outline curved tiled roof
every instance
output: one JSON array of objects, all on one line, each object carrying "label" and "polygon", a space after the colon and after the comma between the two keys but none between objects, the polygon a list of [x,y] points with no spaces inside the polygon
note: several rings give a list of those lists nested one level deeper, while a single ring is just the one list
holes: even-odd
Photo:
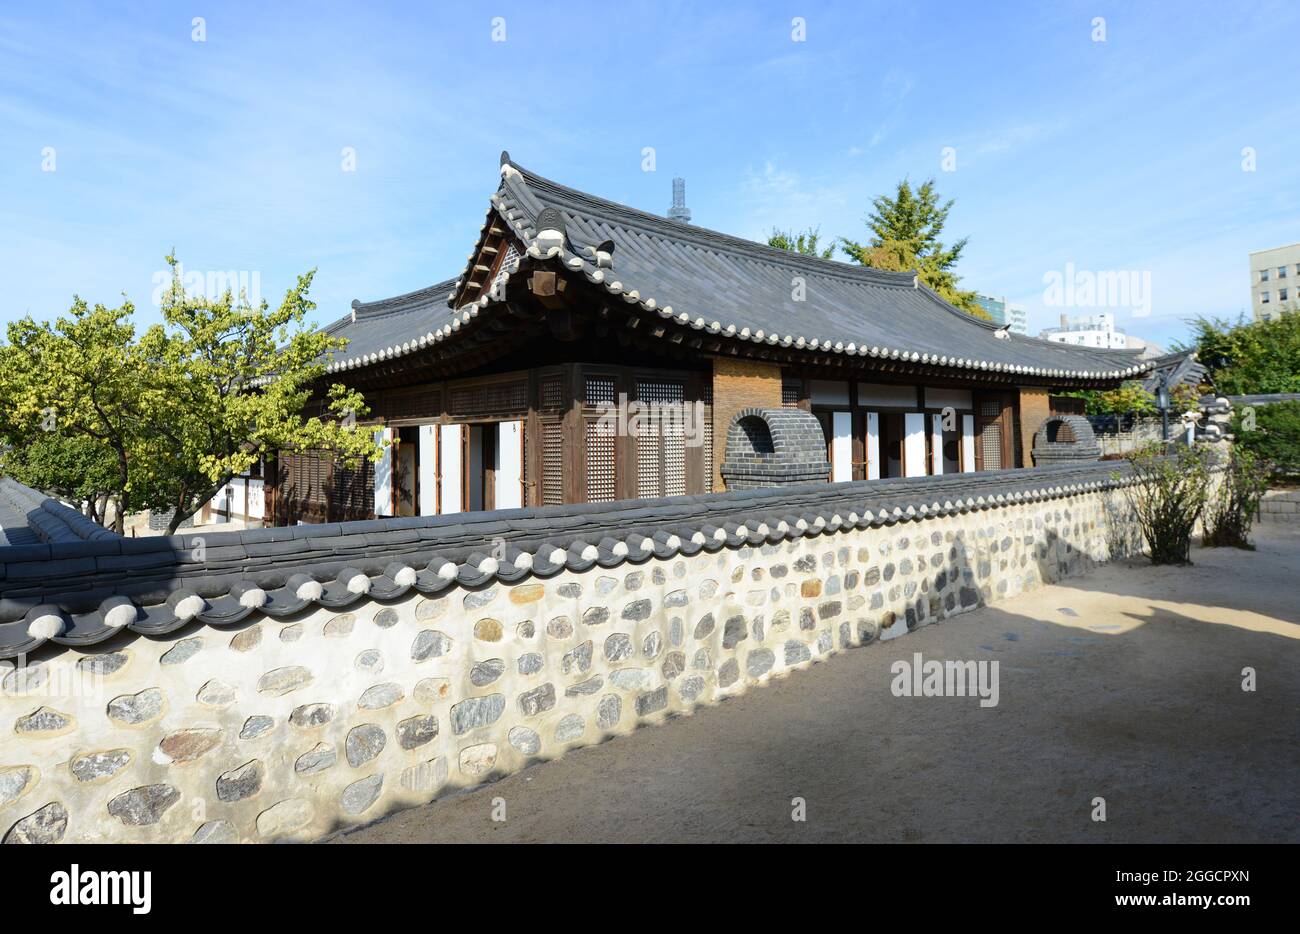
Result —
[{"label": "curved tiled roof", "polygon": [[[555,261],[638,309],[700,331],[746,341],[827,353],[910,361],[962,371],[989,371],[1043,378],[1117,380],[1146,372],[1150,366],[1129,353],[1093,350],[1021,336],[961,312],[918,283],[915,276],[805,256],[632,209],[559,184],[525,170],[502,153],[501,184],[491,203],[535,260]],[[390,305],[412,315],[409,330],[386,325],[373,337],[361,326],[345,327],[346,336],[357,335],[364,343],[328,365],[331,372],[400,357],[450,338],[496,300],[487,293],[446,316],[438,302],[439,285],[357,309]],[[559,237],[537,227],[545,210],[558,210],[563,228]],[[472,254],[465,271],[448,289],[450,300],[460,294],[474,260]],[[596,247],[612,240],[613,254],[598,258]],[[803,301],[791,298],[797,279],[802,281]]]},{"label": "curved tiled roof", "polygon": [[0,548],[0,658],[29,653],[48,641],[67,646],[87,646],[106,640],[125,628],[143,635],[163,635],[192,624],[230,626],[258,613],[278,619],[315,607],[343,608],[367,596],[380,600],[397,599],[412,590],[434,595],[455,584],[470,587],[619,564],[795,538],[1074,495],[1127,483],[1122,462],[1089,464],[825,485],[821,483],[741,492],[427,517],[386,519],[169,537],[119,538]]},{"label": "curved tiled roof", "polygon": [[1199,362],[1196,350],[1187,350],[1146,359],[1153,371],[1142,382],[1142,388],[1154,394],[1159,386],[1161,374],[1167,374],[1169,388],[1173,388],[1186,385],[1194,388],[1206,381],[1208,374],[1207,368]]},{"label": "curved tiled roof", "polygon": [[0,546],[34,545],[43,542],[78,542],[87,540],[118,538],[117,534],[100,526],[90,519],[68,506],[16,481],[10,477],[0,477]]},{"label": "curved tiled roof", "polygon": [[329,366],[330,371],[349,368],[369,361],[386,348],[394,348],[430,332],[434,325],[440,326],[450,321],[452,314],[448,300],[456,279],[449,279],[425,288],[391,298],[365,303],[358,301],[352,302],[352,312],[322,329],[330,336],[348,338],[349,344],[336,354]]}]

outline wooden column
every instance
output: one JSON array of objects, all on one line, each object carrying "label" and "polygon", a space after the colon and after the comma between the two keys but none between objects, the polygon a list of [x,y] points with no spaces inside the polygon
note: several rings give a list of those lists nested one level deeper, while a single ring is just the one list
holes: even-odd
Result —
[{"label": "wooden column", "polygon": [[1021,387],[1019,391],[1019,403],[1017,407],[1017,430],[1020,447],[1019,458],[1020,462],[1017,466],[1029,467],[1034,466],[1032,451],[1035,433],[1042,423],[1050,414],[1050,403],[1048,388]]}]

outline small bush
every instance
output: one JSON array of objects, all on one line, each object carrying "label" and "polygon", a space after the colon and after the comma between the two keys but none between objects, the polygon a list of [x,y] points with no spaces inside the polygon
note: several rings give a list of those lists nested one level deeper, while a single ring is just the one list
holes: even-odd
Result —
[{"label": "small bush", "polygon": [[1239,445],[1234,445],[1215,498],[1207,507],[1205,514],[1203,544],[1207,547],[1232,547],[1254,550],[1249,540],[1250,530],[1259,512],[1261,498],[1268,488],[1271,467],[1252,451]]},{"label": "small bush", "polygon": [[1125,488],[1126,495],[1137,516],[1153,564],[1190,564],[1190,553],[1193,531],[1204,510],[1208,495],[1209,464],[1205,447],[1176,445],[1168,455],[1158,441],[1127,454],[1136,483]]}]

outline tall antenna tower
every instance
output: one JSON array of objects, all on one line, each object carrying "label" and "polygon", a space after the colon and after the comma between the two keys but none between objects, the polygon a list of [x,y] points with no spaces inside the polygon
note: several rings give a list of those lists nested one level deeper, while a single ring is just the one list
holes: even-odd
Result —
[{"label": "tall antenna tower", "polygon": [[677,177],[672,181],[673,191],[673,203],[667,214],[669,219],[685,223],[689,223],[691,219],[691,213],[685,204],[685,182],[683,178]]}]

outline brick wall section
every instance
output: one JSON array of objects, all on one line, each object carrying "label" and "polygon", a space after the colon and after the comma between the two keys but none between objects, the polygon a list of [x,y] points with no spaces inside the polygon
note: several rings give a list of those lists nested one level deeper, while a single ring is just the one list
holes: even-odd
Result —
[{"label": "brick wall section", "polygon": [[716,357],[714,357],[712,414],[715,449],[713,460],[713,490],[720,491],[725,489],[720,470],[725,454],[725,441],[732,418],[744,408],[782,408],[782,384],[780,367],[776,364]]},{"label": "brick wall section", "polygon": [[1270,490],[1263,497],[1260,507],[1260,521],[1269,521],[1300,522],[1300,491],[1294,490]]},{"label": "brick wall section", "polygon": [[1032,451],[1035,435],[1042,422],[1051,414],[1049,390],[1045,388],[1022,387],[1019,392],[1019,420],[1017,438],[1021,446],[1021,461],[1018,466],[1030,467],[1034,465]]}]

